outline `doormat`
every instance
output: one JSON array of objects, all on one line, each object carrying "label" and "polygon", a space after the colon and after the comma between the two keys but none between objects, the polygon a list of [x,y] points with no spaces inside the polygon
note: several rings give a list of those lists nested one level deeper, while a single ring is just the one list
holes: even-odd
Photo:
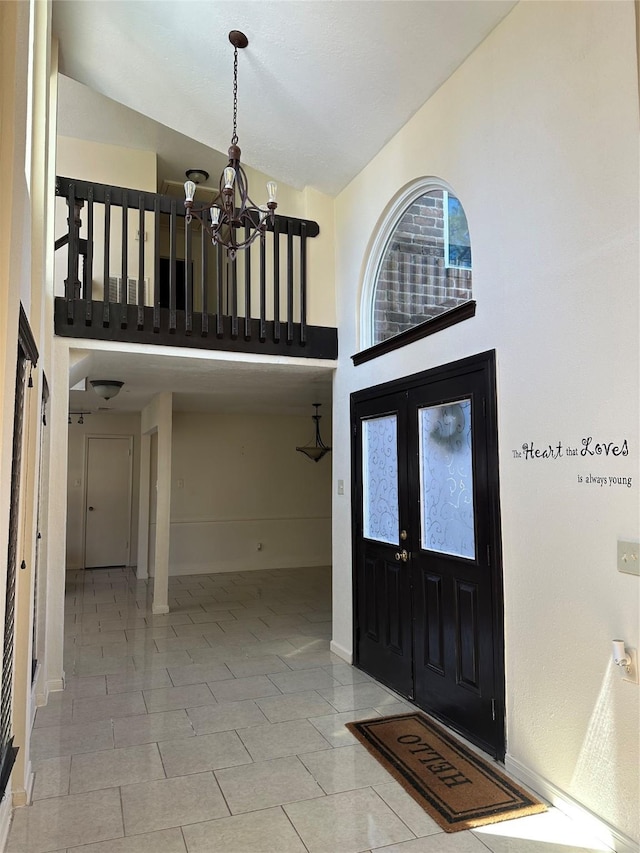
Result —
[{"label": "doormat", "polygon": [[454,832],[546,811],[547,807],[459,741],[444,729],[417,712],[347,723],[347,728],[446,832]]}]

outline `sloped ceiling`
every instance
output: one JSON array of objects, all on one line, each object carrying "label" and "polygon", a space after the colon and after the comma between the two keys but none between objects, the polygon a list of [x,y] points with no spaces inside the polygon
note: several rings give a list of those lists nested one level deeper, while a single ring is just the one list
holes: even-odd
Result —
[{"label": "sloped ceiling", "polygon": [[[239,52],[238,133],[245,163],[298,189],[309,185],[333,196],[345,187],[516,4],[511,0],[235,0],[180,0],[176,2],[149,0],[53,0],[53,29],[60,42],[60,72],[88,88],[204,145],[226,154],[231,135],[233,49],[228,40],[229,30],[240,29],[249,37],[249,47]],[[134,117],[128,130],[96,113],[103,141],[124,144],[108,137],[128,134],[130,145],[138,147]]]}]

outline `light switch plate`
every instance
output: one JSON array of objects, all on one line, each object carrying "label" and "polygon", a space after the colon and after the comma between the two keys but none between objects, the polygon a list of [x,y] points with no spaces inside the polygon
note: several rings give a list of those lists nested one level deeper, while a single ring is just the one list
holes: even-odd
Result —
[{"label": "light switch plate", "polygon": [[627,674],[626,670],[622,681],[638,684],[638,670],[637,649],[627,649],[627,653],[631,659],[631,663]]},{"label": "light switch plate", "polygon": [[617,542],[617,570],[621,572],[636,575],[640,575],[640,546],[638,542],[620,541]]}]

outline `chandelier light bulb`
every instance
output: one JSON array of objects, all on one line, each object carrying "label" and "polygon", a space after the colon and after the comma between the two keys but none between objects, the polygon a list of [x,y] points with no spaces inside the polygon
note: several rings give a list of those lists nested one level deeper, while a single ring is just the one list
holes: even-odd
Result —
[{"label": "chandelier light bulb", "polygon": [[272,181],[268,181],[267,183],[268,203],[275,203],[277,198],[277,186],[276,182]]},{"label": "chandelier light bulb", "polygon": [[221,214],[220,208],[214,205],[210,209],[210,213],[212,225],[216,226],[219,224],[220,216],[220,212]]},{"label": "chandelier light bulb", "polygon": [[269,211],[268,207],[265,205],[261,205],[259,208],[259,219],[260,223],[262,223],[268,215]]},{"label": "chandelier light bulb", "polygon": [[195,182],[189,180],[184,183],[185,199],[188,202],[193,202],[195,194],[196,188]]},{"label": "chandelier light bulb", "polygon": [[232,189],[233,187],[236,175],[234,167],[228,166],[224,170],[224,183],[225,181],[224,189]]}]

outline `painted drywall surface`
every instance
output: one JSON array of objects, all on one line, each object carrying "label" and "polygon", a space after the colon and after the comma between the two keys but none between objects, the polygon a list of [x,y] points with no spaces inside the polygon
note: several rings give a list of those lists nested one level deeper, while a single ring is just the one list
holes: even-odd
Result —
[{"label": "painted drywall surface", "polygon": [[[295,451],[295,446],[307,443],[314,429],[309,417],[188,413],[174,412],[173,425],[171,504],[171,547],[170,568],[171,574],[239,569],[327,565],[330,559],[331,471],[328,458],[314,464]],[[324,437],[328,441],[331,425],[323,420]]]},{"label": "painted drywall surface", "polygon": [[[308,285],[307,322],[314,325],[335,326],[335,317],[333,203],[329,197],[310,188],[302,192],[281,184],[278,189],[278,212],[288,216],[310,219],[322,223],[320,235],[308,241]],[[59,136],[56,170],[59,175],[113,185],[156,192],[157,188],[156,154],[152,152]],[[103,206],[97,203],[94,210],[94,244],[93,298],[102,299],[104,277],[103,268],[104,222]],[[152,215],[145,214],[145,247],[144,278],[148,279],[145,300],[147,305],[152,305],[154,228]],[[121,211],[115,206],[112,210],[110,273],[117,276],[121,275]],[[131,212],[128,226],[128,277],[138,276],[139,226],[137,213]],[[266,197],[266,182],[270,178],[247,167],[247,175],[252,193],[257,201]],[[64,294],[64,280],[67,276],[67,248],[56,251],[56,295]],[[56,200],[56,238],[67,232],[67,206],[62,198]],[[256,248],[252,281],[253,316],[258,316],[259,296],[258,261]],[[170,235],[163,216],[160,236],[162,257],[169,257]],[[199,235],[196,235],[193,263],[194,282],[198,282],[201,272]],[[282,238],[281,267],[282,306],[286,305],[284,286],[286,282],[286,253]],[[176,256],[184,259],[184,232],[178,224]],[[200,289],[196,287],[194,293],[194,310],[201,310]],[[299,295],[297,287],[294,293],[294,317],[299,315]],[[81,236],[86,238],[86,206],[81,215],[83,224]],[[272,296],[267,299],[267,319],[272,318]],[[209,293],[209,312],[215,309],[214,293]],[[239,282],[244,280],[241,255],[238,272]],[[272,254],[267,252],[267,270],[272,267]]]},{"label": "painted drywall surface", "polygon": [[[508,756],[589,808],[629,837],[638,838],[638,737],[639,687],[622,682],[610,661],[612,637],[623,637],[632,648],[639,646],[639,578],[616,572],[616,539],[638,539],[638,100],[632,3],[521,3],[336,200],[336,267],[341,356],[334,386],[334,479],[345,479],[346,496],[335,496],[333,508],[335,641],[348,650],[352,649],[350,516],[349,395],[352,391],[493,348],[497,350],[501,500],[505,602]],[[354,369],[349,356],[358,349],[358,305],[368,246],[378,221],[401,188],[419,176],[440,176],[454,187],[468,214],[474,261],[475,318]],[[538,448],[563,443],[562,459],[517,459],[512,452],[533,441]],[[596,442],[628,443],[628,456],[580,455],[589,436]],[[631,477],[632,486],[592,484],[588,476]],[[578,448],[578,456],[567,456],[566,447]]]},{"label": "painted drywall surface", "polygon": [[[151,192],[157,192],[156,152],[139,150],[67,137],[58,136],[56,174],[62,176]],[[104,254],[104,206],[98,203],[94,207],[94,238],[93,299],[102,299],[104,278],[103,262]],[[111,209],[110,252],[109,272],[111,276],[121,276],[122,214],[119,206]],[[137,277],[139,270],[139,218],[136,211],[131,211],[128,220],[128,278]],[[153,304],[149,297],[153,284],[153,216],[145,213],[144,278],[150,280],[145,302]],[[55,253],[55,295],[64,295],[64,280],[67,276],[67,248],[63,247]],[[56,239],[67,233],[68,208],[64,199],[56,197]],[[87,208],[86,203],[81,213],[82,225],[80,237],[87,238]]]},{"label": "painted drywall surface", "polygon": [[67,569],[83,568],[84,499],[86,492],[86,436],[104,436],[129,435],[133,436],[132,519],[130,549],[131,561],[135,562],[137,551],[137,510],[139,497],[140,437],[140,414],[96,413],[84,417],[84,424],[78,425],[78,416],[73,416],[68,428],[67,522]]}]

